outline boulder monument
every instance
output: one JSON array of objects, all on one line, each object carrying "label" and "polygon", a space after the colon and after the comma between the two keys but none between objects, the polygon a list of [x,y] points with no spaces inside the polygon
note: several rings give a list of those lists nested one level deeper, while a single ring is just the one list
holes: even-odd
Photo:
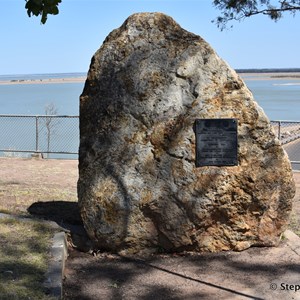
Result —
[{"label": "boulder monument", "polygon": [[[215,52],[202,38],[181,28],[172,18],[160,13],[139,13],[131,16],[117,29],[110,33],[99,50],[93,56],[83,92],[80,98],[80,147],[78,193],[80,209],[86,231],[97,248],[126,254],[152,252],[159,250],[172,251],[203,251],[242,250],[254,246],[273,246],[278,244],[281,234],[285,230],[291,210],[295,189],[290,163],[286,154],[275,135],[268,119],[241,78]],[[193,125],[196,119],[212,119],[216,118],[234,118],[238,120],[238,165],[195,167],[195,136]]]}]

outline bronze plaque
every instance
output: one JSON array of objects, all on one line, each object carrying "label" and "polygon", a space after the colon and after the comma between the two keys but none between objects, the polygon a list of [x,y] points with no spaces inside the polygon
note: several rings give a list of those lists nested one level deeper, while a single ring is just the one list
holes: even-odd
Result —
[{"label": "bronze plaque", "polygon": [[196,137],[196,167],[207,166],[234,166],[238,165],[238,144],[237,137],[238,119],[196,119],[194,125],[194,129]]}]

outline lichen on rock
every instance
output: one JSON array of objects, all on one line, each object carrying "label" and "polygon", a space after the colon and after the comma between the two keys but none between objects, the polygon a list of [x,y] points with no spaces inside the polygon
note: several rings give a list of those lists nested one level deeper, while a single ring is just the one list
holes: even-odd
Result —
[{"label": "lichen on rock", "polygon": [[[124,253],[153,252],[162,249],[169,251],[201,251],[242,250],[255,245],[264,246],[276,245],[282,232],[286,228],[295,191],[290,162],[274,133],[268,118],[254,100],[253,96],[242,80],[215,52],[202,38],[181,28],[172,18],[160,13],[141,13],[130,16],[121,27],[111,32],[92,59],[84,90],[80,98],[80,147],[78,193],[81,214],[88,234],[98,248]],[[238,165],[230,167],[195,167],[195,135],[193,131],[194,120],[203,118],[238,118]]]}]

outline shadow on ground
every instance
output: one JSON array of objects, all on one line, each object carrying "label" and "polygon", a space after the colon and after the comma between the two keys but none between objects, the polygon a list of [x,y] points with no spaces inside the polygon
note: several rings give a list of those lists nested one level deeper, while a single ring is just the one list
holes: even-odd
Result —
[{"label": "shadow on ground", "polygon": [[119,299],[125,300],[130,299],[147,300],[186,299],[190,300],[207,299],[220,299],[224,300],[234,299],[238,300],[247,299],[295,299],[295,291],[280,290],[280,283],[285,282],[292,285],[297,283],[300,272],[300,265],[295,262],[295,257],[283,256],[287,252],[283,244],[278,250],[269,248],[252,248],[243,253],[234,253],[230,252],[183,255],[157,255],[147,259],[130,258],[109,254],[101,254],[95,257],[75,251],[71,251],[67,264],[64,285],[64,300],[82,300],[105,299],[112,300]]},{"label": "shadow on ground", "polygon": [[43,202],[36,202],[31,205],[27,210],[31,215],[45,220],[53,221],[62,228],[62,230],[68,233],[68,240],[73,247],[78,250],[84,252],[89,252],[93,247],[92,243],[89,238],[84,228],[82,220],[80,214],[78,204],[77,202],[59,201],[47,201]]},{"label": "shadow on ground", "polygon": [[[287,246],[286,240],[282,241],[278,247],[251,248],[239,253],[235,252],[177,254],[163,254],[141,259],[137,257],[130,258],[112,254],[90,251],[92,246],[85,233],[79,211],[78,203],[63,201],[49,201],[47,202],[37,202],[28,207],[28,212],[33,216],[53,221],[70,231],[73,245],[69,245],[69,253],[64,274],[65,278],[63,284],[64,300],[92,300],[96,299],[119,300],[175,300],[179,299],[196,300],[200,299],[205,300],[217,299],[221,300],[264,299],[279,299],[284,300],[297,299],[299,292],[295,294],[295,289],[299,284],[300,267],[299,256]],[[282,285],[295,288],[293,290],[282,289]],[[79,233],[78,228],[84,230]]]},{"label": "shadow on ground", "polygon": [[78,204],[77,202],[59,201],[49,201],[45,202],[36,202],[31,205],[27,210],[31,215],[48,220],[54,221],[61,226],[64,224],[83,225],[79,210]]}]

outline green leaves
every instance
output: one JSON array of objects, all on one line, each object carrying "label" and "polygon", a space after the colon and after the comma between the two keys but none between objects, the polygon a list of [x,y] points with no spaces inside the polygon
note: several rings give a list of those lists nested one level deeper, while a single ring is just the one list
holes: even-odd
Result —
[{"label": "green leaves", "polygon": [[58,6],[61,1],[63,0],[25,0],[26,4],[25,3],[25,8],[27,11],[28,16],[31,17],[32,15],[37,16],[41,16],[41,24],[45,24],[47,20],[48,14],[57,15],[59,12]]},{"label": "green leaves", "polygon": [[282,18],[284,12],[289,12],[293,14],[293,15],[300,10],[300,0],[278,0],[274,1],[266,0],[213,0],[213,5],[221,11],[221,16],[218,16],[214,21],[221,30],[225,29],[228,23],[233,20],[240,21],[248,17],[254,16],[259,14],[269,16],[274,22]]}]

